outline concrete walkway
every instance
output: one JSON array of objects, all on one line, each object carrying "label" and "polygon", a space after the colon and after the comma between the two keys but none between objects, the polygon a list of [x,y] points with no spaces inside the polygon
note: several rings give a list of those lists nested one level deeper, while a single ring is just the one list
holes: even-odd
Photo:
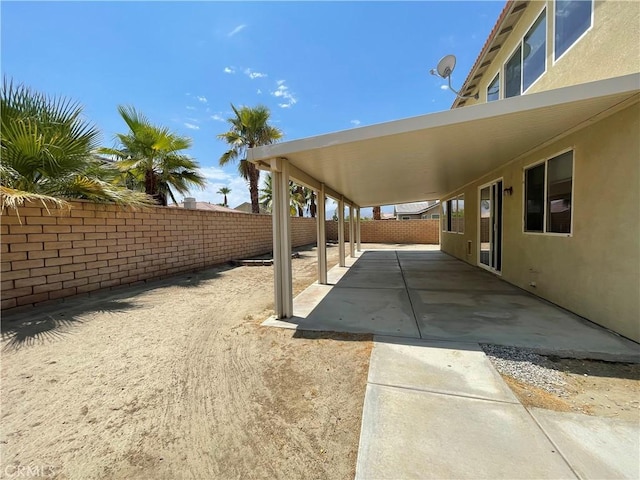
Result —
[{"label": "concrete walkway", "polygon": [[344,268],[336,267],[329,274],[330,285],[312,285],[294,300],[295,317],[286,321],[268,320],[263,324],[287,328],[375,333],[364,405],[356,475],[357,479],[457,478],[462,479],[497,478],[640,478],[640,424],[524,408],[502,380],[480,348],[479,342],[533,348],[539,351],[569,354],[579,357],[640,361],[638,345],[539,299],[487,273],[437,251],[398,251],[366,251]]}]

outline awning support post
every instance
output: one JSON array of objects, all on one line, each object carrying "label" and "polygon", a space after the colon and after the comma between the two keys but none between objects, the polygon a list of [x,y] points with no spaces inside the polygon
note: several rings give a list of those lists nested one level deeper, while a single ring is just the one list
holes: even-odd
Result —
[{"label": "awning support post", "polygon": [[339,257],[339,267],[345,267],[346,263],[345,258],[345,250],[344,227],[344,200],[342,195],[338,201],[338,235]]},{"label": "awning support post", "polygon": [[272,194],[273,248],[275,295],[275,314],[278,319],[293,317],[293,302],[291,256],[289,180],[288,161],[282,158],[276,158],[271,161],[272,183]]},{"label": "awning support post", "polygon": [[350,257],[355,259],[355,222],[354,207],[350,203],[349,208],[349,235]]},{"label": "awning support post", "polygon": [[326,248],[326,215],[325,202],[326,204],[325,187],[322,183],[317,193],[317,252],[318,274],[318,284],[327,284],[327,271]]},{"label": "awning support post", "polygon": [[356,212],[356,248],[358,252],[361,252],[361,216],[360,207],[357,207]]}]

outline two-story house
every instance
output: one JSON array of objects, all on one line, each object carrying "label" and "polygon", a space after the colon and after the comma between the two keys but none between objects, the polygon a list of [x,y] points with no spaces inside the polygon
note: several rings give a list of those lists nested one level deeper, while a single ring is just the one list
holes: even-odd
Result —
[{"label": "two-story house", "polygon": [[[585,123],[560,139],[552,139],[532,153],[514,159],[444,196],[442,203],[443,223],[442,250],[501,275],[504,279],[583,316],[637,340],[640,336],[640,275],[639,198],[640,132],[638,103],[616,105],[607,117]],[[452,108],[461,108],[640,72],[640,2],[551,0],[547,1],[513,1],[507,3],[461,89],[466,98],[456,98]],[[463,198],[467,206],[463,230],[452,223],[452,213]]]},{"label": "two-story house", "polygon": [[[640,342],[640,2],[572,0],[523,1],[510,0],[504,8],[460,91],[466,98],[456,99],[451,110],[252,149],[248,160],[273,173],[280,189],[281,212],[286,212],[286,190],[289,177],[319,192],[319,205],[327,195],[356,211],[362,207],[440,199],[441,208],[441,249],[448,254],[500,276],[504,280],[631,339]],[[285,214],[274,216],[275,249],[282,249],[282,262],[276,271],[276,313],[280,318],[291,315],[291,281],[286,252],[290,228]],[[323,242],[319,241],[319,283],[327,282],[321,258]],[[319,212],[319,232],[324,216]]]}]

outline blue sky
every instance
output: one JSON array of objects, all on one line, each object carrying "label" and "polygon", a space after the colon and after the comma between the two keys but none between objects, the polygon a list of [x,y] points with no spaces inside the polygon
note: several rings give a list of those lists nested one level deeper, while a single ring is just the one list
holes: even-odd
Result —
[{"label": "blue sky", "polygon": [[116,109],[119,104],[131,104],[155,122],[194,139],[190,155],[198,160],[209,182],[205,190],[192,192],[200,200],[218,203],[223,200],[215,192],[223,185],[233,189],[228,201],[232,207],[249,199],[247,185],[236,174],[236,166],[221,168],[217,163],[226,146],[215,136],[227,129],[224,120],[231,115],[229,104],[254,106],[262,103],[271,109],[273,123],[284,131],[285,141],[449,109],[455,95],[442,88],[444,81],[428,74],[442,56],[452,53],[459,59],[453,77],[454,88],[461,86],[505,3],[501,2],[264,2],[1,2],[1,67],[3,75],[46,93],[67,96],[84,104],[86,117],[102,130],[104,146],[114,146],[113,134],[126,131]]}]

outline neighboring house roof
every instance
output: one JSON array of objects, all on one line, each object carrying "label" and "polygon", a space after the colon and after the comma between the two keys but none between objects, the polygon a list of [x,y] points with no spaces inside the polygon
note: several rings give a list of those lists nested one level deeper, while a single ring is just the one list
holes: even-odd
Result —
[{"label": "neighboring house roof", "polygon": [[[504,42],[522,15],[529,2],[524,0],[508,0],[506,3],[476,60],[460,90],[463,95],[473,95],[477,89],[478,83],[490,65],[492,61],[498,53]],[[466,103],[466,99],[456,97],[451,108],[462,106]]]},{"label": "neighboring house roof", "polygon": [[435,201],[417,202],[395,205],[394,210],[396,214],[414,215],[418,215],[432,209],[440,203],[437,200]]},{"label": "neighboring house roof", "polygon": [[[245,202],[235,207],[234,210],[246,213],[252,213],[252,207],[251,203],[247,202]],[[259,207],[260,214],[269,214],[269,213],[261,204]]]},{"label": "neighboring house roof", "polygon": [[[236,210],[207,202],[203,202],[197,201],[199,202],[195,202],[195,210],[205,210],[221,212],[232,213],[243,213],[245,212],[240,212]],[[179,202],[181,203],[168,205],[169,207],[178,208],[184,208],[184,202]]]}]

